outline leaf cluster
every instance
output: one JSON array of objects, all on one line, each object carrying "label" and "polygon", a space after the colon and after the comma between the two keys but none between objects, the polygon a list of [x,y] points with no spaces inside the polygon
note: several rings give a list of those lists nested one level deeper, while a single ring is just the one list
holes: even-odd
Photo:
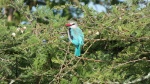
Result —
[{"label": "leaf cluster", "polygon": [[[149,66],[150,58],[150,31],[149,6],[140,11],[136,9],[135,4],[130,10],[126,10],[126,6],[122,4],[113,7],[111,13],[105,14],[104,13],[96,14],[95,12],[88,9],[87,6],[83,6],[82,8],[85,13],[85,17],[82,19],[77,19],[78,24],[83,31],[85,36],[85,43],[82,49],[82,57],[75,57],[73,53],[74,51],[74,45],[70,44],[67,35],[67,29],[63,26],[67,21],[67,17],[61,17],[58,15],[54,15],[48,7],[43,7],[36,12],[31,14],[26,8],[23,8],[21,12],[23,18],[27,18],[32,23],[25,25],[20,24],[17,26],[8,26],[5,18],[0,19],[0,67],[1,67],[0,72],[0,83],[4,83],[4,84],[12,82],[13,79],[16,84],[24,83],[28,83],[47,84],[47,83],[54,84],[63,84],[94,83],[98,84],[103,83],[128,83],[136,80],[145,76],[149,73],[150,69],[150,64]],[[136,82],[140,84],[150,82],[149,78]],[[26,25],[26,29],[22,32],[17,30],[18,27],[22,28]],[[15,36],[12,36],[12,32],[16,34]],[[30,18],[26,17],[30,16]]]}]

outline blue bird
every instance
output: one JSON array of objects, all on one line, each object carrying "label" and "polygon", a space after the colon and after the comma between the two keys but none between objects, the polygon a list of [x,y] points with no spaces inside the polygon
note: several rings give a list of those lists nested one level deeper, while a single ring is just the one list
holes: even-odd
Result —
[{"label": "blue bird", "polygon": [[68,37],[71,42],[75,45],[75,56],[80,56],[81,54],[81,47],[84,43],[84,36],[82,30],[80,29],[75,21],[71,21],[65,25],[68,27]]}]

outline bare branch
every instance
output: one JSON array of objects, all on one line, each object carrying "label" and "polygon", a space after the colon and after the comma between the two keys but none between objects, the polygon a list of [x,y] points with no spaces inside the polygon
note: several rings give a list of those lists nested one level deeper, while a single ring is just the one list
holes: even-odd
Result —
[{"label": "bare branch", "polygon": [[132,81],[125,82],[122,84],[132,84],[130,83],[134,84],[141,81],[145,80],[150,78],[150,71],[147,75],[140,78],[136,79]]}]

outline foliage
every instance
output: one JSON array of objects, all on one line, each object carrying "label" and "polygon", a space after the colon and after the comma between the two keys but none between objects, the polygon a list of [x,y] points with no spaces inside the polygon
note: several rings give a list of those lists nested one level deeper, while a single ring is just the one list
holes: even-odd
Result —
[{"label": "foliage", "polygon": [[[149,66],[150,58],[150,31],[149,6],[139,11],[136,9],[136,5],[133,5],[131,9],[126,11],[126,7],[123,3],[118,5],[114,5],[111,13],[106,14],[102,13],[98,14],[88,9],[87,6],[81,6],[86,16],[82,19],[76,19],[79,25],[83,31],[85,36],[85,43],[82,50],[82,56],[78,58],[74,56],[74,46],[68,42],[67,33],[66,34],[67,29],[63,26],[67,21],[67,17],[61,17],[58,15],[53,15],[52,10],[44,7],[35,12],[31,14],[26,6],[23,8],[18,7],[15,5],[22,16],[21,18],[24,18],[30,21],[31,24],[23,25],[20,24],[16,26],[12,25],[8,25],[5,16],[0,21],[0,65],[0,83],[4,84],[9,83],[13,83],[18,84],[23,83],[52,84],[65,84],[92,83],[90,84],[97,83],[95,84],[104,83],[129,83],[133,81],[142,84],[146,84],[150,83],[149,77],[150,65]],[[16,33],[15,37],[12,33]],[[143,79],[139,81],[138,79]],[[23,27],[26,26],[26,29]],[[31,16],[28,18],[26,17]]]}]

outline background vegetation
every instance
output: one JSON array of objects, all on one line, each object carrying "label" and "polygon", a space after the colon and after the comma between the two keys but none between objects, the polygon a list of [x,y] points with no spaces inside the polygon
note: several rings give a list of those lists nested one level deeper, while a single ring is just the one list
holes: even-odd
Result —
[{"label": "background vegetation", "polygon": [[[58,4],[53,4],[47,0],[45,6],[38,9],[38,11],[32,12],[30,11],[31,9],[29,5],[24,5],[25,0],[0,0],[1,7],[7,8],[4,14],[1,13],[0,26],[0,83],[3,84],[62,84],[117,84],[127,84],[131,83],[142,84],[150,84],[150,18],[150,9],[149,5],[141,10],[137,10],[137,0],[133,1],[132,7],[124,3],[114,4],[115,0],[111,2],[112,9],[107,12],[109,13],[97,13],[87,7],[88,5],[82,6],[78,4],[76,6],[80,8],[84,13],[84,18],[74,18],[78,23],[80,27],[83,31],[85,36],[85,43],[82,49],[82,56],[78,58],[74,56],[74,47],[69,41],[66,33],[67,29],[64,25],[68,20],[72,18],[69,13],[68,8],[71,4],[66,4],[62,3]],[[64,7],[65,12],[66,11],[64,16],[60,16],[59,14],[54,14],[53,7],[57,9]],[[25,24],[21,23],[22,21],[26,21]]]}]

